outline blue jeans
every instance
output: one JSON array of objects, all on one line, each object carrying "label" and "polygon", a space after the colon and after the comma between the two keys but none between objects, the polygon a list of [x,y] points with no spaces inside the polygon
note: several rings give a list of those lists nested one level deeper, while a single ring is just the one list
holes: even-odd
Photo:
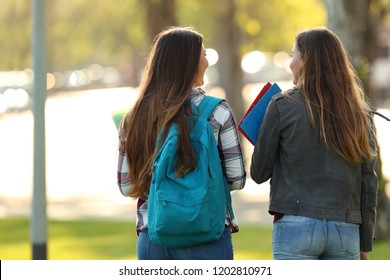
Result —
[{"label": "blue jeans", "polygon": [[190,247],[173,248],[169,247],[164,247],[151,241],[147,230],[140,232],[137,244],[137,252],[139,260],[233,260],[233,248],[231,236],[231,232],[229,228],[225,228],[224,232],[220,239],[207,243]]},{"label": "blue jeans", "polygon": [[314,260],[318,259],[327,260],[356,260],[360,259],[359,225],[342,222],[311,218],[299,216],[285,215],[281,219],[276,221],[273,228],[272,243],[273,259],[278,260]]}]

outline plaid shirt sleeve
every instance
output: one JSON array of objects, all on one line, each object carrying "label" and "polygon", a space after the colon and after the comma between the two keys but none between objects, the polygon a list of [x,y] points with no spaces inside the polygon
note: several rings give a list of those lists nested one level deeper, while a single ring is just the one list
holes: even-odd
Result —
[{"label": "plaid shirt sleeve", "polygon": [[[125,196],[128,196],[131,188],[131,183],[129,179],[129,171],[126,157],[125,146],[125,140],[122,140],[120,132],[119,133],[119,140],[120,138],[119,144],[117,174],[117,183],[119,187],[120,192]],[[121,122],[121,127],[123,128],[123,124]],[[124,130],[124,129],[123,130],[123,133],[127,133]]]},{"label": "plaid shirt sleeve", "polygon": [[216,133],[215,133],[222,161],[222,165],[230,186],[230,190],[240,190],[245,186],[246,176],[245,165],[239,136],[237,130],[235,119],[230,107],[226,101],[222,101],[213,113],[210,123]]}]

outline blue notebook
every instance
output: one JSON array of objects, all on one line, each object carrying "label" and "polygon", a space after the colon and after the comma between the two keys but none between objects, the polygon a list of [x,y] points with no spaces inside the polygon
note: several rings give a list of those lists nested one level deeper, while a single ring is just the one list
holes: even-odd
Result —
[{"label": "blue notebook", "polygon": [[258,132],[261,126],[266,110],[271,99],[275,94],[282,92],[279,86],[275,83],[273,84],[267,83],[263,88],[258,95],[255,100],[249,108],[243,118],[238,125],[238,129],[254,146],[256,142],[258,137]]}]

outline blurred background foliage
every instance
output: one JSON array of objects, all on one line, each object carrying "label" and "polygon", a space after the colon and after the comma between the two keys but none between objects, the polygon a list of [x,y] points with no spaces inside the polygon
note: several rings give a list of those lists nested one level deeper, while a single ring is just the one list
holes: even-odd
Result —
[{"label": "blurred background foliage", "polygon": [[[148,20],[145,5],[148,1],[134,0],[47,0],[47,32],[48,68],[49,72],[77,69],[89,64],[94,63],[125,68],[133,64],[137,67],[142,67],[143,60],[151,42],[151,37],[148,33]],[[240,47],[241,54],[255,50],[259,50],[275,52],[283,50],[289,52],[295,35],[299,29],[326,24],[326,11],[322,1],[316,0],[297,1],[293,0],[263,1],[253,0],[237,0],[235,20],[242,31],[242,43]],[[2,56],[0,63],[0,71],[7,70],[21,70],[31,67],[31,1],[21,0],[2,0],[0,6],[0,52]],[[220,10],[225,8],[223,2],[203,0],[199,1],[175,0],[177,24],[193,26],[204,35],[206,47],[215,48],[217,30],[215,20],[215,14]]]}]

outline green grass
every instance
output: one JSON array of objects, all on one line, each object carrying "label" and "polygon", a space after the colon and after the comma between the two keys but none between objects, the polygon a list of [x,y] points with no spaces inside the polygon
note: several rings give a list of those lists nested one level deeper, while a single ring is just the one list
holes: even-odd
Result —
[{"label": "green grass", "polygon": [[[135,250],[136,238],[134,227],[134,223],[126,222],[115,222],[95,220],[79,220],[75,221],[50,221],[48,228],[48,259],[57,260],[101,260],[110,259],[114,260],[125,259],[136,259],[136,254]],[[0,259],[17,259],[22,260],[31,259],[32,254],[30,236],[30,222],[26,219],[8,219],[0,221]]]},{"label": "green grass", "polygon": [[[50,221],[48,229],[48,259],[55,260],[115,260],[136,259],[136,236],[133,222],[118,221],[92,220],[78,221]],[[26,260],[31,259],[30,222],[26,219],[4,219],[0,221],[0,259],[5,260]],[[233,239],[235,259],[240,260],[254,260],[258,259],[267,260],[272,260],[271,247],[271,234],[272,228],[268,226],[245,225],[241,225],[239,233],[233,235]],[[370,255],[370,259],[377,260],[390,260],[390,238],[374,241],[374,250]]]}]

